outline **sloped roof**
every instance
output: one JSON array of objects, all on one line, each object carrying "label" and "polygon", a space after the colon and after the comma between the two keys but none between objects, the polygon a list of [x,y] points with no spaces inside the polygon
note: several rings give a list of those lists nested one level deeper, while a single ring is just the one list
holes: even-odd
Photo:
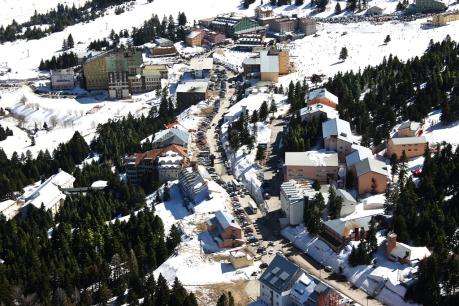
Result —
[{"label": "sloped roof", "polygon": [[275,291],[275,292],[280,293],[284,292],[290,289],[293,285],[293,284],[303,272],[297,265],[290,261],[282,255],[278,253],[271,262],[260,278],[259,281]]},{"label": "sloped roof", "polygon": [[183,144],[187,144],[189,139],[189,133],[183,129],[175,127],[174,128],[166,129],[155,133],[152,143],[153,144],[166,141],[167,140],[175,137],[176,138],[182,142]]},{"label": "sloped roof", "polygon": [[352,144],[352,148],[354,151],[346,156],[346,161],[347,167],[350,167],[354,165],[364,159],[367,158],[373,157],[373,153],[372,152],[369,148],[358,145]]},{"label": "sloped roof", "polygon": [[369,229],[369,225],[373,216],[369,215],[371,216],[366,216],[347,220],[342,218],[338,219],[329,220],[324,222],[324,225],[335,232],[341,237],[346,237],[356,228],[364,228],[365,232]]},{"label": "sloped roof", "polygon": [[225,212],[221,211],[217,211],[215,214],[215,217],[222,229],[227,229],[225,228],[231,227],[240,228],[239,224],[236,221],[235,223],[234,217]]},{"label": "sloped roof", "polygon": [[323,138],[325,139],[334,136],[338,137],[340,139],[345,140],[349,142],[352,142],[352,134],[349,122],[346,121],[338,118],[334,118],[329,120],[322,123],[322,128]]},{"label": "sloped roof", "polygon": [[365,158],[365,159],[355,164],[356,172],[357,176],[360,176],[366,173],[370,172],[374,172],[387,176],[388,173],[386,164],[385,163],[375,159],[371,158]]},{"label": "sloped roof", "polygon": [[207,90],[208,86],[208,82],[198,81],[191,81],[187,82],[178,84],[176,91],[177,93],[181,93],[196,92],[205,93]]},{"label": "sloped roof", "polygon": [[397,258],[403,258],[409,260],[407,261],[412,261],[421,260],[430,256],[431,252],[425,247],[414,247],[400,242],[396,242],[396,247],[389,253],[393,256]]},{"label": "sloped roof", "polygon": [[406,121],[399,125],[399,127],[398,130],[409,129],[412,131],[416,131],[420,129],[421,125],[419,122],[411,121]]},{"label": "sloped roof", "polygon": [[311,105],[302,108],[301,110],[300,108],[300,116],[304,116],[318,112],[322,112],[326,114],[328,119],[333,119],[338,117],[338,111],[335,109],[327,105],[319,103]]}]

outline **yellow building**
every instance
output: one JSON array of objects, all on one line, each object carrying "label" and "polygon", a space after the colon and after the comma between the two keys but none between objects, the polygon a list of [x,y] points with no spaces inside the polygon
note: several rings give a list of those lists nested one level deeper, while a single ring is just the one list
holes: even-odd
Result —
[{"label": "yellow building", "polygon": [[450,14],[436,15],[432,16],[432,23],[437,26],[443,26],[450,22],[459,20],[459,11],[455,11],[457,12],[449,13]]},{"label": "yellow building", "polygon": [[86,85],[86,90],[107,90],[108,86],[108,76],[107,71],[106,58],[109,54],[108,52],[104,53],[89,59],[83,64],[83,69]]},{"label": "yellow building", "polygon": [[281,75],[285,75],[290,73],[290,65],[289,52],[284,50],[283,50],[279,52],[279,74]]}]

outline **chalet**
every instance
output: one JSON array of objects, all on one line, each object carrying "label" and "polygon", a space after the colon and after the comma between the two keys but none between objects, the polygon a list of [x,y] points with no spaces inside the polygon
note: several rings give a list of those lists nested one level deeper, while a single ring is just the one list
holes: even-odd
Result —
[{"label": "chalet", "polygon": [[421,156],[425,153],[428,145],[427,140],[424,136],[419,137],[406,137],[392,138],[388,139],[387,143],[387,147],[386,154],[389,157],[395,155],[399,160],[403,155],[404,151],[407,158],[411,158]]},{"label": "chalet", "polygon": [[328,151],[309,151],[305,152],[285,152],[284,177],[284,181],[288,181],[293,179],[300,182],[307,180],[316,180],[322,183],[328,183],[337,179],[339,167],[337,153]]},{"label": "chalet", "polygon": [[371,158],[367,158],[355,164],[355,169],[357,178],[357,182],[358,190],[359,195],[370,193],[375,194],[384,193],[386,190],[388,182],[388,173],[387,168],[385,163],[375,159]]},{"label": "chalet", "polygon": [[[346,217],[330,220],[323,222],[323,229],[320,235],[327,244],[336,252],[337,252],[351,241],[359,241],[362,235],[366,235],[370,227],[370,223],[375,214],[362,216],[358,215],[352,214]],[[380,214],[379,209],[376,213]]]},{"label": "chalet", "polygon": [[202,79],[209,78],[211,72],[213,68],[213,58],[194,58],[190,60],[190,67],[192,75],[195,79]]},{"label": "chalet", "polygon": [[173,42],[171,40],[164,38],[156,38],[155,41],[155,46],[151,48],[151,53],[153,57],[166,57],[173,56],[177,55],[177,51],[175,47]]},{"label": "chalet", "polygon": [[321,104],[326,105],[335,109],[337,108],[338,102],[338,97],[331,93],[326,89],[324,88],[319,88],[321,89],[316,89],[309,92],[306,97],[308,107],[309,106],[316,104]]},{"label": "chalet", "polygon": [[392,232],[388,234],[386,242],[386,255],[390,260],[413,266],[417,265],[420,261],[430,256],[431,252],[425,247],[414,247],[403,243],[397,242],[397,235]]},{"label": "chalet", "polygon": [[331,119],[322,123],[322,133],[324,144],[325,149],[328,150],[337,152],[340,161],[344,161],[346,156],[352,152],[352,146],[354,142],[354,138],[352,134],[349,122],[338,118],[334,118],[336,119]]},{"label": "chalet", "polygon": [[207,222],[207,229],[211,234],[213,238],[216,242],[220,248],[231,248],[240,246],[245,242],[242,238],[242,230],[235,220],[233,216],[226,212],[221,211],[217,211],[214,217]]},{"label": "chalet", "polygon": [[223,33],[219,33],[214,31],[205,30],[207,31],[204,31],[204,40],[205,44],[213,46],[214,45],[218,45],[224,43],[226,39],[226,37]]}]

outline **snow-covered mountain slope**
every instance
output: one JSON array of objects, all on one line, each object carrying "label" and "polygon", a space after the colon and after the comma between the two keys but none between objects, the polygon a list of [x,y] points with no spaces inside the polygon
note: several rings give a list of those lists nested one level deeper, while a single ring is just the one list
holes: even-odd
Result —
[{"label": "snow-covered mountain slope", "polygon": [[[137,0],[133,1],[134,5],[129,7],[127,11],[119,15],[114,14],[114,9],[109,9],[106,15],[97,19],[87,23],[83,23],[68,27],[63,31],[38,40],[32,40],[28,41],[20,40],[10,43],[5,43],[0,46],[0,66],[6,66],[12,69],[12,73],[4,75],[1,79],[29,78],[37,76],[37,71],[34,71],[37,67],[41,59],[47,59],[60,50],[62,46],[62,41],[71,33],[76,44],[76,51],[84,52],[90,41],[107,37],[112,29],[118,32],[122,30],[140,26],[154,14],[157,14],[161,19],[164,15],[169,16],[171,13],[176,19],[178,12],[185,12],[189,21],[196,20],[202,18],[214,16],[221,13],[241,10],[239,0],[198,0],[194,1],[174,0],[156,0],[149,4],[147,0]],[[253,9],[243,11],[250,15],[253,15]]]},{"label": "snow-covered mountain slope", "polygon": [[[378,24],[372,24],[367,22],[346,24],[323,24],[319,26],[318,36],[309,36],[290,44],[290,53],[296,72],[282,78],[282,83],[287,84],[292,80],[300,79],[316,74],[323,74],[327,76],[332,76],[341,71],[357,70],[369,65],[376,65],[382,62],[383,58],[392,54],[403,60],[422,55],[428,46],[430,40],[441,41],[449,34],[453,40],[459,41],[459,21],[452,22],[445,26],[436,28],[424,28],[425,18],[410,22],[389,22]],[[338,59],[342,47],[346,47],[348,51],[348,58],[343,62]],[[383,42],[387,35],[391,36],[391,40],[386,46]]]},{"label": "snow-covered mountain slope", "polygon": [[34,13],[36,11],[39,13],[44,13],[51,9],[55,8],[58,4],[62,4],[71,6],[73,5],[78,6],[82,5],[89,0],[0,0],[0,25],[4,26],[10,24],[13,19],[20,23],[27,21]]}]

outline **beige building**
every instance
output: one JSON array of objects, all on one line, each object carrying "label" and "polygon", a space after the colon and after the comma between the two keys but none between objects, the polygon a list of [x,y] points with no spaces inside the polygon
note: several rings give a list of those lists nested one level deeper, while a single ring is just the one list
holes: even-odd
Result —
[{"label": "beige building", "polygon": [[287,50],[265,49],[260,51],[258,55],[248,58],[244,60],[243,65],[244,73],[246,77],[251,78],[259,77],[261,81],[276,82],[278,81],[279,75],[285,75],[289,73],[291,69],[290,62],[289,53]]},{"label": "beige building", "polygon": [[285,152],[284,177],[284,181],[295,180],[301,182],[307,180],[316,180],[323,184],[337,179],[339,167],[337,153],[333,152],[319,151],[309,151],[305,152]]},{"label": "beige building", "polygon": [[433,15],[432,18],[432,22],[434,25],[441,26],[447,25],[448,22],[456,21],[459,20],[459,11],[455,11],[447,14],[439,15]]},{"label": "beige building", "polygon": [[355,164],[355,168],[357,179],[358,193],[360,195],[368,193],[376,194],[383,193],[386,191],[388,180],[388,173],[387,169],[386,164],[382,162],[372,158],[367,158]]},{"label": "beige building", "polygon": [[144,78],[145,88],[146,92],[151,91],[162,88],[161,87],[161,80],[163,79],[167,79],[168,75],[168,69],[166,65],[160,64],[156,64],[158,65],[145,65],[142,70],[142,74]]},{"label": "beige building", "polygon": [[427,142],[426,137],[422,136],[420,137],[408,137],[392,138],[388,140],[387,144],[387,148],[386,155],[389,157],[395,154],[398,160],[403,156],[403,152],[405,152],[407,158],[411,158],[421,156],[423,155],[427,147]]}]

